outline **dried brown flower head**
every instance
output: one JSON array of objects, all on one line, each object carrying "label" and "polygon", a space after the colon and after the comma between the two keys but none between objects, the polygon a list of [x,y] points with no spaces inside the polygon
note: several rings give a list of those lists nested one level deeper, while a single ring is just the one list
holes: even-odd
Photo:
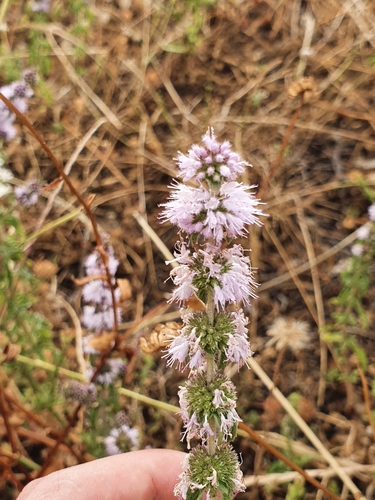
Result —
[{"label": "dried brown flower head", "polygon": [[139,344],[140,348],[143,352],[148,354],[152,354],[167,346],[180,332],[182,325],[178,323],[174,322],[168,322],[165,324],[157,324],[154,329],[148,337],[141,337],[139,340]]},{"label": "dried brown flower head", "polygon": [[291,83],[287,91],[288,98],[292,99],[302,94],[302,97],[305,102],[311,100],[315,96],[317,89],[317,85],[315,79],[312,77],[304,77],[300,79]]},{"label": "dried brown flower head", "polygon": [[50,261],[48,260],[40,260],[42,261],[37,261],[33,263],[32,268],[32,270],[35,276],[40,279],[48,280],[55,276],[58,270],[58,266]]},{"label": "dried brown flower head", "polygon": [[266,344],[266,346],[274,346],[278,350],[286,348],[290,348],[293,352],[297,352],[308,347],[311,339],[311,333],[310,328],[307,322],[300,321],[293,319],[288,319],[281,317],[275,319],[271,326],[267,331],[268,336],[272,337]]}]

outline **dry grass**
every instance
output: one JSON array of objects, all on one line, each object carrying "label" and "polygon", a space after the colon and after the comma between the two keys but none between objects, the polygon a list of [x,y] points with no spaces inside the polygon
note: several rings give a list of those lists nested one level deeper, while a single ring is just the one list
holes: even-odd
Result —
[{"label": "dry grass", "polygon": [[[334,265],[349,253],[347,247],[355,237],[350,235],[366,220],[367,203],[356,184],[360,177],[375,185],[375,114],[373,110],[375,81],[375,4],[369,0],[305,2],[301,0],[218,0],[214,8],[202,11],[203,22],[195,45],[186,42],[186,33],[196,21],[187,3],[181,1],[171,8],[171,2],[138,0],[129,2],[89,2],[96,17],[84,44],[69,32],[69,13],[63,16],[64,22],[34,25],[20,23],[24,1],[11,2],[5,17],[9,31],[1,33],[4,48],[0,63],[16,55],[23,61],[30,29],[42,31],[51,48],[52,69],[47,80],[54,100],[49,105],[41,95],[34,97],[27,115],[61,163],[68,167],[70,179],[84,196],[96,195],[92,205],[100,227],[109,234],[121,263],[119,275],[129,280],[134,294],[125,309],[122,331],[132,331],[127,344],[137,347],[140,328],[150,332],[154,324],[173,319],[173,310],[163,307],[171,285],[161,249],[138,222],[139,214],[172,252],[177,231],[158,222],[159,205],[167,198],[168,185],[175,173],[174,156],[199,140],[209,125],[214,127],[219,139],[229,139],[242,156],[253,164],[242,181],[261,186],[271,170],[292,117],[301,100],[286,98],[289,85],[302,76],[313,76],[318,88],[310,100],[302,105],[286,149],[261,197],[270,216],[263,229],[242,244],[253,249],[252,262],[258,268],[259,300],[251,309],[251,339],[258,363],[272,376],[278,354],[274,348],[264,349],[267,328],[280,315],[310,324],[313,333],[308,351],[297,353],[285,351],[277,384],[285,396],[298,391],[309,410],[305,419],[370,500],[375,487],[373,478],[374,454],[373,437],[367,432],[362,385],[357,383],[350,391],[340,383],[325,385],[325,372],[334,362],[325,344],[319,341],[318,329],[324,326],[330,311],[329,299],[340,292],[339,278],[331,272]],[[43,309],[57,330],[75,327],[69,306],[79,315],[79,295],[69,276],[79,274],[84,256],[91,250],[91,233],[84,215],[40,237],[32,247],[31,259],[51,258],[59,267],[54,294],[48,291],[49,305]],[[233,375],[238,388],[241,417],[247,422],[255,413],[260,417],[254,427],[280,434],[280,424],[284,414],[277,402],[267,400],[268,392],[251,371]],[[5,148],[12,171],[21,181],[37,176],[50,183],[57,175],[38,142],[23,129],[18,137]],[[156,418],[151,408],[143,411],[143,428],[154,422],[147,441],[154,446],[178,446],[178,422],[166,415]],[[149,396],[176,404],[176,389],[180,378],[157,357],[156,371],[148,375]],[[242,437],[235,445],[242,452],[244,474],[262,477],[271,460],[259,446]],[[250,489],[238,499],[285,498],[285,487],[276,484],[271,495],[261,486],[272,479],[248,479]],[[56,194],[46,218],[47,222],[77,208],[74,198],[65,188]],[[375,365],[374,333],[357,331],[358,340],[368,353],[372,373]],[[46,199],[23,215],[23,222],[29,231],[38,226]],[[130,389],[138,390],[138,374],[144,361],[138,356]],[[317,456],[309,462],[315,470],[326,466]],[[373,291],[369,292],[368,312],[374,318]],[[343,498],[352,498],[349,492],[338,483]],[[295,441],[303,440],[296,428],[291,433]],[[306,498],[322,498],[312,488]],[[186,53],[175,53],[176,47],[187,49]],[[83,55],[73,57],[78,47]]]}]

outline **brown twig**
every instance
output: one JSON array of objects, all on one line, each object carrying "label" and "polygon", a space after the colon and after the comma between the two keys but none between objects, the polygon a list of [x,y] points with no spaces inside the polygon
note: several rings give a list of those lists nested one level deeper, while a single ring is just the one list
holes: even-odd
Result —
[{"label": "brown twig", "polygon": [[3,419],[4,424],[8,438],[10,444],[12,449],[13,453],[17,453],[19,450],[16,441],[14,437],[13,429],[9,421],[9,409],[6,407],[4,395],[4,390],[2,386],[2,384],[0,384],[0,413]]},{"label": "brown twig", "polygon": [[[51,437],[46,436],[44,433],[37,433],[28,429],[24,429],[23,427],[17,427],[17,434],[28,439],[43,443],[50,447],[54,446],[55,442],[55,438],[59,434],[51,428],[48,433]],[[34,422],[35,424],[43,429],[49,428],[44,421],[24,406],[8,391],[4,390],[3,394],[5,399],[25,414],[29,422]],[[71,452],[79,461],[88,460],[92,460],[91,455],[87,454],[81,456],[69,445],[63,445],[65,450]]]},{"label": "brown twig", "polygon": [[[7,436],[12,449],[12,453],[19,453],[22,449],[24,454],[25,452],[19,441],[19,439],[12,426],[9,420],[9,409],[6,404],[4,394],[4,389],[1,383],[0,386],[0,414],[3,418],[3,420],[6,431]],[[27,470],[20,463],[18,464],[22,471],[25,475],[28,480],[30,480],[30,476]]]},{"label": "brown twig", "polygon": [[340,500],[340,498],[326,487],[320,483],[315,479],[307,474],[302,468],[297,465],[282,453],[271,445],[265,441],[255,432],[250,428],[243,423],[241,421],[239,424],[239,428],[246,432],[252,439],[280,460],[281,460],[288,466],[299,473],[307,481],[317,488],[323,490],[331,499],[336,500]]},{"label": "brown twig", "polygon": [[63,429],[58,437],[57,437],[54,445],[49,452],[40,469],[37,474],[36,478],[39,478],[43,476],[55,453],[63,442],[67,436],[71,428],[75,425],[79,412],[83,405],[79,403],[72,415],[68,417],[68,422],[64,429]]},{"label": "brown twig", "polygon": [[303,102],[303,93],[300,97],[300,102],[297,108],[291,118],[287,129],[284,136],[280,149],[267,177],[264,180],[257,194],[257,198],[261,198],[264,193],[268,187],[269,183],[274,176],[276,171],[280,164],[281,160],[290,138],[291,133],[294,127],[299,115],[302,108]]},{"label": "brown twig", "polygon": [[368,387],[366,378],[362,369],[359,364],[358,362],[357,364],[357,369],[360,376],[361,381],[363,389],[363,393],[366,410],[370,426],[371,427],[373,440],[375,440],[375,424],[372,415],[370,403],[370,399]]}]

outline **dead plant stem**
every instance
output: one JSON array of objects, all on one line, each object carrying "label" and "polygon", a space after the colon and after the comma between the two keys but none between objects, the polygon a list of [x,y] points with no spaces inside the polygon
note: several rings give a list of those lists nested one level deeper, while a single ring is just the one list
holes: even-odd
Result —
[{"label": "dead plant stem", "polygon": [[323,458],[327,461],[338,476],[349,489],[356,500],[366,500],[366,499],[352,480],[342,469],[335,458],[330,453],[319,439],[293,407],[264,371],[253,357],[249,357],[247,361],[249,366],[279,402],[305,435],[321,454]]},{"label": "dead plant stem", "polygon": [[[304,240],[308,259],[311,265],[311,274],[314,292],[315,301],[317,313],[318,327],[320,333],[325,325],[325,316],[322,293],[320,283],[317,265],[311,263],[316,260],[316,258],[311,238],[301,204],[299,199],[295,199],[298,220]],[[328,362],[327,351],[327,345],[320,337],[320,373],[318,391],[317,406],[321,407],[324,402],[326,382],[327,362]]]},{"label": "dead plant stem", "polygon": [[370,399],[368,387],[366,378],[364,373],[361,367],[357,363],[357,369],[360,376],[361,381],[363,389],[363,394],[368,420],[372,431],[372,435],[373,441],[375,438],[375,424],[372,415],[370,403]]},{"label": "dead plant stem", "polygon": [[303,95],[301,93],[300,102],[297,108],[291,118],[288,127],[286,131],[280,148],[277,156],[272,166],[268,175],[263,182],[257,194],[257,198],[261,198],[264,192],[266,191],[271,180],[274,176],[283,156],[285,150],[289,141],[291,133],[294,127],[299,115],[302,108],[303,102]]},{"label": "dead plant stem", "polygon": [[300,467],[278,450],[271,445],[267,443],[256,433],[242,422],[239,423],[239,428],[245,431],[253,440],[259,444],[276,457],[284,462],[284,463],[297,472],[307,481],[317,488],[324,491],[325,494],[334,500],[341,500],[335,493],[331,491],[325,486],[318,482],[317,480],[310,476]]}]

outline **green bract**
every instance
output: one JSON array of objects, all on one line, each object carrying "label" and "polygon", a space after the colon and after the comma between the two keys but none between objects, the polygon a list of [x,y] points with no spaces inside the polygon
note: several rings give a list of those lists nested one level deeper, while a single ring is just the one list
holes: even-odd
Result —
[{"label": "green bract", "polygon": [[202,446],[197,446],[191,453],[189,459],[189,470],[188,472],[191,486],[189,487],[186,498],[188,500],[201,500],[206,490],[210,495],[214,495],[219,491],[222,495],[222,500],[232,500],[236,485],[233,479],[242,476],[236,454],[229,445],[226,443],[217,448],[214,456],[208,455],[206,448]]}]

